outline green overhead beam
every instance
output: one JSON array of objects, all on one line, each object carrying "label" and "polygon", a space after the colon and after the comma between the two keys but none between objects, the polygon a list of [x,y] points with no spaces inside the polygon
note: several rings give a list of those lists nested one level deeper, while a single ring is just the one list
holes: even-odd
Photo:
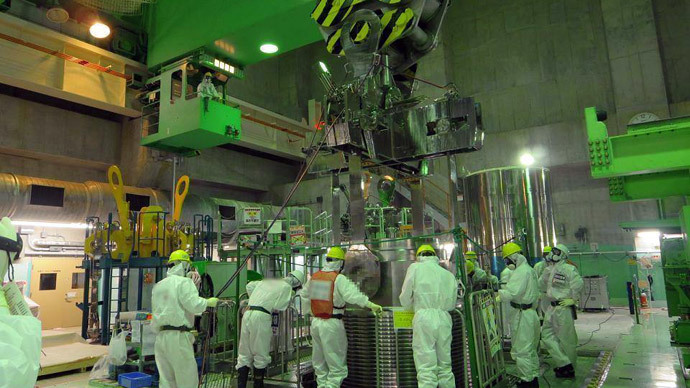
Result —
[{"label": "green overhead beam", "polygon": [[[148,57],[149,68],[163,64],[200,48],[204,48],[207,52],[230,58],[237,66],[245,66],[323,39],[310,15],[315,3],[314,0],[210,0],[199,1],[167,0],[155,3],[149,26]],[[277,54],[263,54],[258,47],[265,43],[273,43],[279,47]]]},{"label": "green overhead beam", "polygon": [[680,118],[633,125],[628,126],[628,134],[616,136],[609,136],[602,113],[597,114],[596,107],[585,108],[585,114],[591,170],[593,178],[607,178],[641,174],[659,173],[680,170],[690,171],[690,118]]}]

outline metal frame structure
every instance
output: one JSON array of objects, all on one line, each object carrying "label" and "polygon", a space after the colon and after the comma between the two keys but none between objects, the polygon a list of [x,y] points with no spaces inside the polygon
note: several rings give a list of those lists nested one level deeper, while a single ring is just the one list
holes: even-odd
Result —
[{"label": "metal frame structure", "polygon": [[[673,196],[690,196],[690,117],[686,117],[629,125],[625,134],[610,137],[605,123],[606,113],[593,107],[585,108],[585,118],[588,140],[591,174],[593,178],[609,178],[609,193],[612,201],[616,202],[649,199],[661,199]],[[678,222],[661,222],[657,220],[647,223],[649,229],[661,226],[665,229],[678,227],[683,236],[681,240],[674,244],[672,240],[662,240],[662,262],[668,300],[668,312],[671,317],[679,317],[671,326],[672,345],[677,346],[682,369],[685,376],[690,366],[690,291],[690,279],[686,276],[690,269],[690,244],[688,244],[688,233],[690,229],[690,206],[682,206]],[[640,223],[635,223],[635,227],[641,227]]]}]

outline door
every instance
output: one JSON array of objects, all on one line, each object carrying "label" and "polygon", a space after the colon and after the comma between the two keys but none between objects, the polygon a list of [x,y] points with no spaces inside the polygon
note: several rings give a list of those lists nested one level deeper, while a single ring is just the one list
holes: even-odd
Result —
[{"label": "door", "polygon": [[32,262],[30,298],[40,305],[40,314],[39,318],[42,322],[44,330],[48,329],[81,326],[82,314],[80,309],[76,306],[76,302],[83,302],[83,298],[85,275],[83,269],[77,268],[82,262],[82,258],[34,258]]}]

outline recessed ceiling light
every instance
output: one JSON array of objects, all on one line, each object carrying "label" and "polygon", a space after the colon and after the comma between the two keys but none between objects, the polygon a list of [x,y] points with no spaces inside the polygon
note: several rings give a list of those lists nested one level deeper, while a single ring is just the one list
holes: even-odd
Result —
[{"label": "recessed ceiling light", "polygon": [[91,35],[95,37],[96,38],[104,38],[110,35],[110,28],[106,25],[102,23],[98,22],[96,22],[91,26],[89,30]]},{"label": "recessed ceiling light", "polygon": [[330,73],[328,68],[326,64],[324,62],[320,61],[319,60],[319,65],[320,67],[323,72],[328,74]]},{"label": "recessed ceiling light", "polygon": [[267,43],[260,46],[260,51],[264,53],[271,54],[276,53],[278,50],[278,46],[274,44],[268,43]]}]

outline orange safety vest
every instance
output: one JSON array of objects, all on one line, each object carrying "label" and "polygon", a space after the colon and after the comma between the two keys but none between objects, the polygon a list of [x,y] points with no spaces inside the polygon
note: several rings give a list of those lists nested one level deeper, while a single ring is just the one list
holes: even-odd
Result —
[{"label": "orange safety vest", "polygon": [[324,319],[328,319],[332,318],[334,308],[342,309],[343,307],[334,306],[333,297],[336,279],[339,274],[336,272],[330,272],[319,271],[314,274],[313,273],[310,284],[309,293],[312,314],[316,317]]}]

